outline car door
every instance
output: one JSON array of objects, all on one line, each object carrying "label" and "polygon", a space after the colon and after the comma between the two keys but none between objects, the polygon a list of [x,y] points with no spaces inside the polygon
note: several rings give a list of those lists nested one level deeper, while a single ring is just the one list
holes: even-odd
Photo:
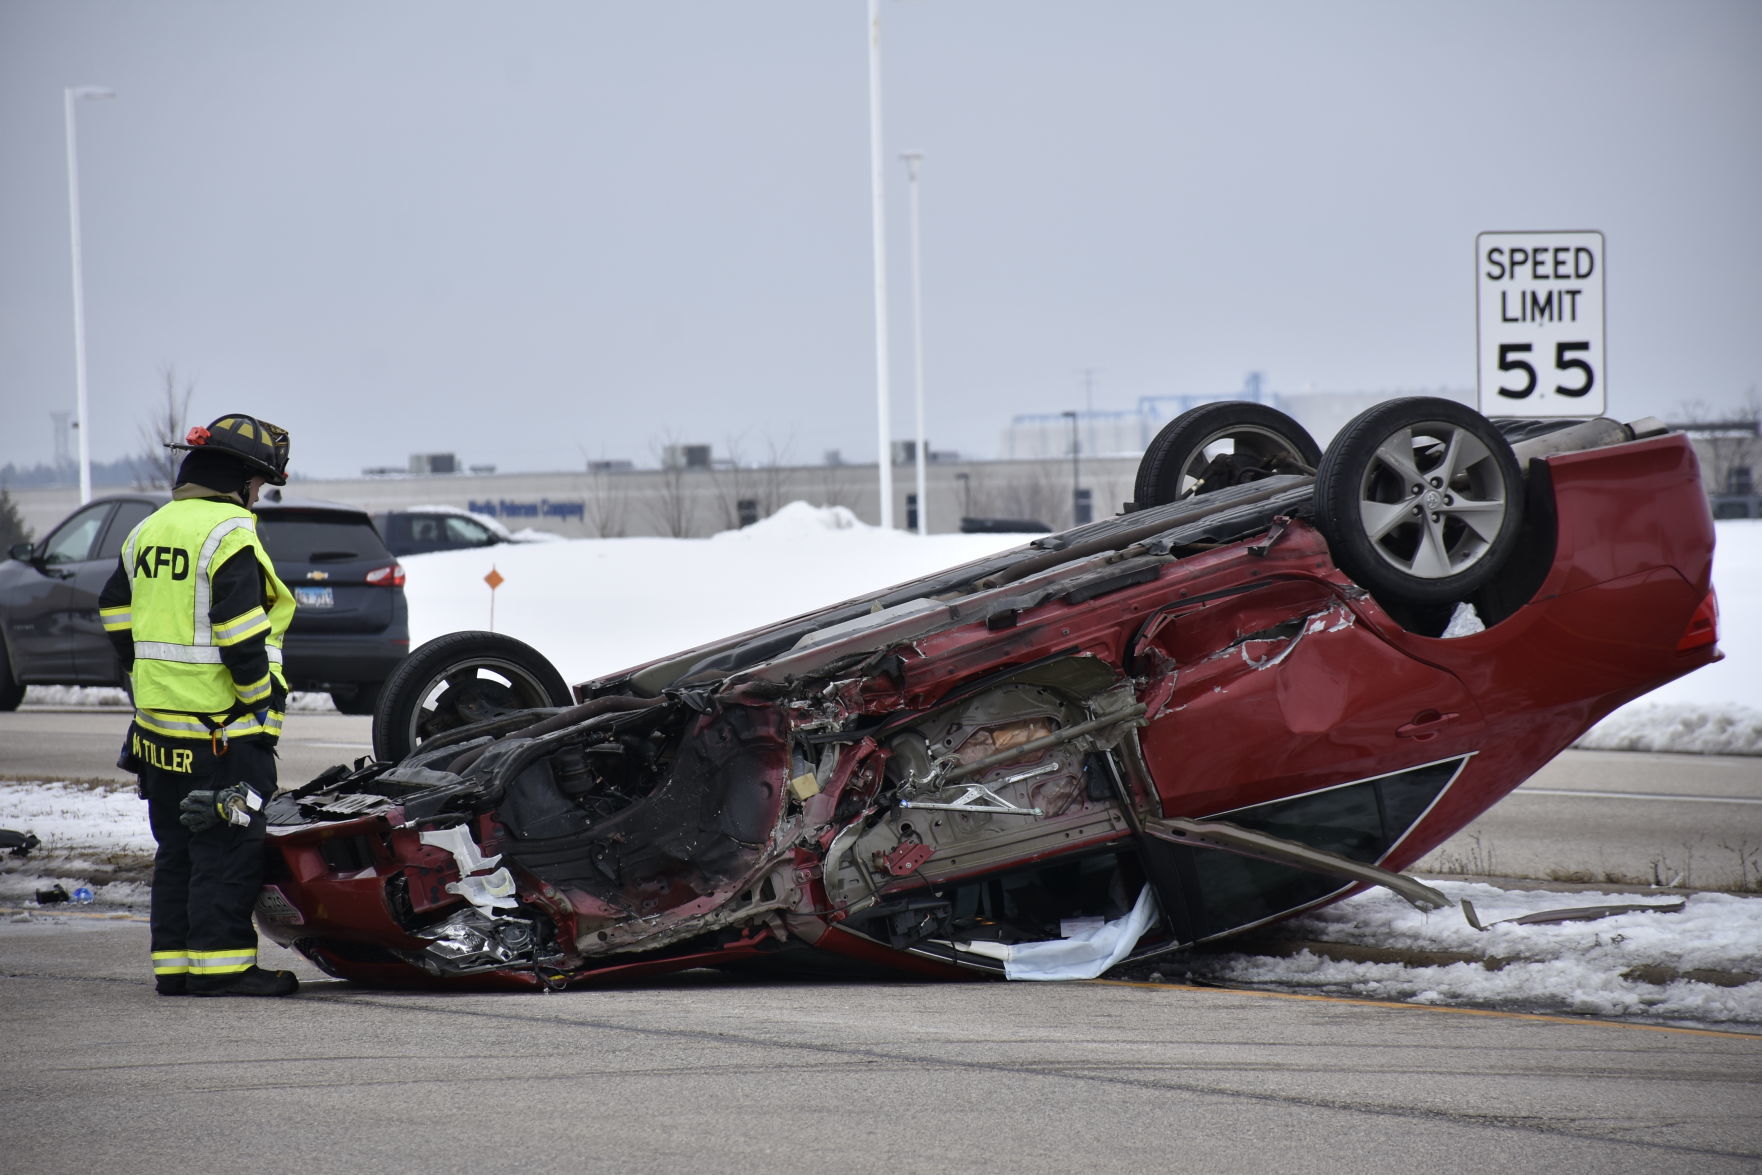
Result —
[{"label": "car door", "polygon": [[1164,814],[1198,817],[1407,768],[1476,750],[1485,727],[1480,710],[1459,679],[1438,666],[1416,658],[1380,633],[1320,582],[1294,580],[1175,608],[1145,626],[1139,656],[1160,652],[1173,672],[1166,698],[1160,699],[1142,736],[1145,758],[1158,787]]},{"label": "car door", "polygon": [[121,674],[112,645],[103,630],[99,615],[99,596],[115,568],[123,543],[130,532],[156,508],[154,503],[136,499],[118,500],[90,559],[68,566],[74,575],[67,582],[73,596],[66,622],[73,652],[73,670],[75,681],[91,684],[112,684],[120,682]]},{"label": "car door", "polygon": [[405,516],[410,553],[424,553],[446,549],[447,545],[443,516],[417,513]]},{"label": "car door", "polygon": [[1254,554],[1240,553],[1241,566],[1223,578],[1241,589],[1177,603],[1142,627],[1136,652],[1143,665],[1159,669],[1148,726],[1138,733],[1143,764],[1158,793],[1160,812],[1141,821],[1143,860],[1177,941],[1197,943],[1268,922],[1328,898],[1359,882],[1357,878],[1277,850],[1196,832],[1193,823],[1275,838],[1282,843],[1369,867],[1382,867],[1463,772],[1485,738],[1485,717],[1461,680],[1380,630],[1343,595],[1319,578],[1255,579]]},{"label": "car door", "polygon": [[445,527],[445,549],[470,549],[494,545],[500,540],[486,526],[472,519],[457,515],[448,515],[444,517]]},{"label": "car door", "polygon": [[14,677],[21,682],[64,683],[74,680],[76,628],[73,621],[80,604],[75,582],[79,567],[91,561],[116,503],[107,500],[88,504],[74,512],[37,545],[28,561],[10,565],[5,615],[6,637]]}]

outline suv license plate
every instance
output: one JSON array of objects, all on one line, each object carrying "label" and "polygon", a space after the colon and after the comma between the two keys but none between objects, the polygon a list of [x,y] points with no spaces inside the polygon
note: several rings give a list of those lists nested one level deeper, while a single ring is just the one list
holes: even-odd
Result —
[{"label": "suv license plate", "polygon": [[313,608],[330,608],[334,606],[334,592],[331,586],[315,587],[300,586],[293,589],[297,606]]}]

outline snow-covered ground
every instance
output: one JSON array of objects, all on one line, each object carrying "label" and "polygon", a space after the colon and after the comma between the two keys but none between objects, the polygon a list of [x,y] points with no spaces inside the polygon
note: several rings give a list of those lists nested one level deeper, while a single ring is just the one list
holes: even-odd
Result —
[{"label": "snow-covered ground", "polygon": [[[1483,930],[1477,930],[1458,909],[1421,913],[1388,890],[1372,890],[1278,926],[1280,938],[1314,941],[1318,946],[1287,956],[1232,954],[1197,958],[1187,972],[1193,977],[1303,991],[1429,1003],[1631,1018],[1648,1022],[1721,1026],[1762,1033],[1762,897],[1703,892],[1694,894],[1508,890],[1477,882],[1438,880],[1430,883],[1454,901],[1470,900]],[[1651,907],[1589,920],[1516,925],[1507,921],[1529,914],[1629,905]],[[1335,944],[1375,948],[1369,961],[1332,948]]]},{"label": "snow-covered ground", "polygon": [[[846,510],[795,504],[752,527],[696,541],[650,538],[535,542],[406,558],[413,642],[458,629],[491,628],[527,641],[551,657],[568,681],[584,680],[1020,544],[1025,536],[917,535],[865,526]],[[1494,970],[1476,961],[1433,966],[1225,956],[1201,963],[1212,978],[1440,1002],[1515,1006],[1762,1028],[1762,981],[1726,987],[1707,978],[1762,973],[1762,899],[1694,893],[1680,913],[1641,912],[1595,922],[1473,930],[1457,913],[1419,915],[1391,895],[1375,890],[1289,925],[1298,935],[1506,959]],[[1609,717],[1580,743],[1588,747],[1762,755],[1762,521],[1720,522],[1715,567],[1725,661],[1678,680]],[[60,884],[70,892],[106,874],[107,863],[151,855],[151,838],[133,792],[50,783],[0,783],[0,827],[33,831],[56,851],[26,862],[0,857],[0,905],[34,906],[34,892]],[[1653,897],[1495,890],[1491,886],[1443,883],[1451,897],[1472,897],[1485,924],[1538,909],[1661,900]],[[121,703],[120,691],[31,689],[26,704]],[[99,905],[141,907],[145,892],[137,881],[92,886]],[[328,699],[307,696],[295,708],[328,708]],[[493,567],[504,579],[493,593],[483,579]]]}]

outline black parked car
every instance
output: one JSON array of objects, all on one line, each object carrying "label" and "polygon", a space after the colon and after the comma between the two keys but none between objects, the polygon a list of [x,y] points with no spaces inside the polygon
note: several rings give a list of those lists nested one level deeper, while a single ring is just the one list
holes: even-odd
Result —
[{"label": "black parked car", "polygon": [[[370,713],[384,680],[409,652],[409,635],[403,568],[389,552],[365,511],[336,502],[285,500],[258,503],[258,532],[282,579],[295,593],[297,609],[285,642],[284,666],[291,689],[327,692],[344,713]],[[39,542],[17,544],[0,567],[0,710],[15,710],[29,684],[122,686],[122,674],[98,618],[98,594],[114,568],[123,541],[134,526],[165,501],[164,495],[141,493],[100,497],[76,510]]]},{"label": "black parked car", "polygon": [[518,541],[497,522],[454,508],[429,507],[395,510],[374,514],[373,519],[389,550],[399,557],[423,553],[478,548]]},{"label": "black parked car", "polygon": [[392,556],[368,514],[355,507],[326,501],[286,499],[257,505],[259,534],[283,581],[295,592],[297,609],[284,646],[284,665],[291,689],[327,691],[341,712],[371,714],[381,686],[410,650],[404,569]]},{"label": "black parked car", "polygon": [[165,499],[155,495],[121,495],[98,498],[78,508],[39,542],[14,544],[0,568],[0,710],[16,710],[27,684],[76,685],[120,685],[121,673],[98,616],[98,595],[115,566],[122,543],[130,531]]}]

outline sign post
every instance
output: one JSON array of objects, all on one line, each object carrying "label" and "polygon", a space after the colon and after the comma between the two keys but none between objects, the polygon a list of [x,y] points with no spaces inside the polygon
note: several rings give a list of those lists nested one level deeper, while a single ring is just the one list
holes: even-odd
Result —
[{"label": "sign post", "polygon": [[490,572],[484,576],[484,580],[490,589],[490,609],[488,631],[495,632],[494,618],[496,589],[506,580],[498,571],[493,563]]},{"label": "sign post", "polygon": [[1605,414],[1607,398],[1604,358],[1604,298],[1603,237],[1600,231],[1566,232],[1483,232],[1476,237],[1479,409],[1485,416],[1552,417],[1591,417]]}]

